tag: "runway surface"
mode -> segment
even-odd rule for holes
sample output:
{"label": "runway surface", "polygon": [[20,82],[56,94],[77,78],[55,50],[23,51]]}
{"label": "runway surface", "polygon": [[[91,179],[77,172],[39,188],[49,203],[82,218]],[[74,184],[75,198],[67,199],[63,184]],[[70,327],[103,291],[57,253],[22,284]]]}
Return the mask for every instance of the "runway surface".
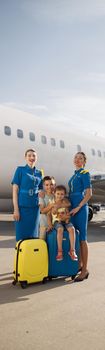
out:
{"label": "runway surface", "polygon": [[79,283],[75,283],[70,280],[62,278],[53,280],[44,285],[40,283],[29,286],[25,290],[21,288],[19,284],[15,286],[12,285],[12,278],[15,237],[13,222],[0,222],[0,350],[20,350],[24,349],[37,350],[66,350],[70,349],[77,350],[101,350],[105,349],[105,211],[95,214],[88,228],[89,256],[89,270],[90,274],[88,279]]}

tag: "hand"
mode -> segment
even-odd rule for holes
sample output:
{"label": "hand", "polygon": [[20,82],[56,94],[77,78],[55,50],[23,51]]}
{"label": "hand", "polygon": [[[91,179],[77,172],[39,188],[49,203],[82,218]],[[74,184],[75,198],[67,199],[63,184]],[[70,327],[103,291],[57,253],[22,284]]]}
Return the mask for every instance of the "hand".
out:
{"label": "hand", "polygon": [[74,216],[80,209],[79,205],[78,207],[75,208],[70,211],[70,215]]}
{"label": "hand", "polygon": [[52,224],[50,225],[49,225],[46,231],[48,233],[52,230],[53,226]]}
{"label": "hand", "polygon": [[58,215],[60,219],[60,220],[65,221],[70,219],[70,212],[62,212],[58,213]]}
{"label": "hand", "polygon": [[54,207],[54,203],[49,201],[48,206],[47,205],[48,210],[50,210]]}
{"label": "hand", "polygon": [[45,192],[42,190],[41,189],[38,193],[39,198],[44,198],[45,196]]}
{"label": "hand", "polygon": [[20,214],[19,209],[15,209],[17,210],[14,210],[13,217],[15,221],[19,221],[20,219]]}

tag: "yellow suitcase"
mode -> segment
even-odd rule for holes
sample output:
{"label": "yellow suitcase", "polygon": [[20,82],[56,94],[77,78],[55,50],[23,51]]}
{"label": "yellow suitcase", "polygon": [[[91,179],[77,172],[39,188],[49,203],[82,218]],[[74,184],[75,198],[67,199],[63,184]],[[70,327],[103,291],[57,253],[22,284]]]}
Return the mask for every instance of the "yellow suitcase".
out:
{"label": "yellow suitcase", "polygon": [[41,281],[45,282],[45,281],[48,276],[48,254],[47,245],[45,241],[41,239],[36,238],[32,238],[32,239],[23,240],[19,241],[16,245],[15,252],[14,266],[13,279],[14,277],[13,285],[14,285],[18,282],[20,282],[22,288],[26,288],[27,284],[33,283]]}

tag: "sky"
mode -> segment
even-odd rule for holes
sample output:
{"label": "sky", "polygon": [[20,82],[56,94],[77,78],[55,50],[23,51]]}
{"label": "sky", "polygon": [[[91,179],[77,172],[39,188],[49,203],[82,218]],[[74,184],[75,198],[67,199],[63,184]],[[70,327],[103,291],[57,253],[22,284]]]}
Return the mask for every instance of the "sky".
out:
{"label": "sky", "polygon": [[52,118],[58,122],[67,123],[71,125],[76,121],[79,128],[91,129],[89,131],[99,132],[105,135],[105,128],[102,128],[105,118],[105,0],[5,0],[0,0],[0,104],[17,108],[33,113],[44,118]]}

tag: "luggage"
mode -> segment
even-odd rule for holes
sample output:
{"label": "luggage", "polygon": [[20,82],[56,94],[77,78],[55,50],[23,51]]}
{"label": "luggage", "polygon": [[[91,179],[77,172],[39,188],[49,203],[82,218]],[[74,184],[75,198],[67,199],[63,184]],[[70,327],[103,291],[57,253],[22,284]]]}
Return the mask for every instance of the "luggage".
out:
{"label": "luggage", "polygon": [[[48,275],[51,279],[51,277],[66,276],[71,276],[73,280],[78,271],[78,260],[76,261],[71,260],[70,255],[69,257],[68,253],[70,250],[70,248],[69,235],[67,231],[64,231],[63,238],[63,260],[61,261],[56,261],[57,249],[57,236],[55,228],[54,230],[47,234],[47,242],[49,258],[49,270]],[[76,231],[76,242],[75,246],[77,255],[79,255],[79,233],[80,232]]]}
{"label": "luggage", "polygon": [[17,243],[16,246],[15,250],[16,250],[14,262],[14,270],[13,275],[14,273],[14,279],[13,284],[15,285],[18,281],[24,289],[29,283],[33,283],[41,281],[45,281],[48,275],[48,252],[47,245],[45,241],[37,238],[31,238],[33,239],[22,240]]}

